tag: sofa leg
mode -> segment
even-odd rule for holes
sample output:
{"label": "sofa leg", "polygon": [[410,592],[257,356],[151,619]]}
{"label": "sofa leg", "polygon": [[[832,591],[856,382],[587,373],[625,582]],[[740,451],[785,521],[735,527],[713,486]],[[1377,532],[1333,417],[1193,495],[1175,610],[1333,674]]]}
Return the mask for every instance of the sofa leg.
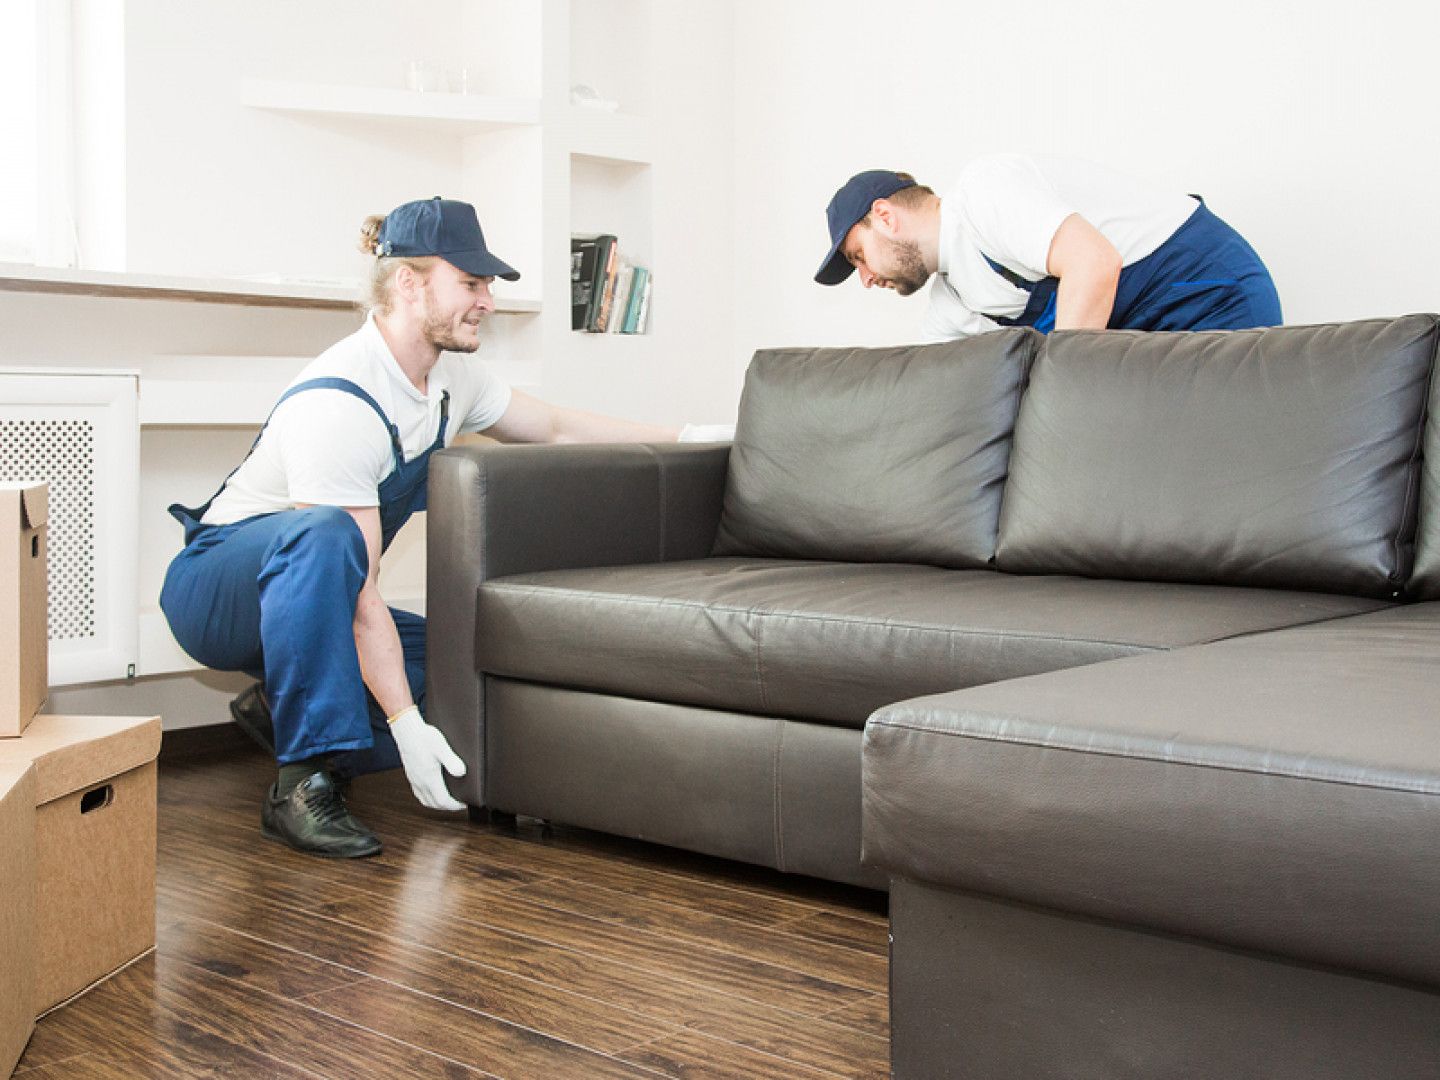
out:
{"label": "sofa leg", "polygon": [[469,819],[474,824],[487,824],[511,827],[515,826],[516,818],[514,814],[486,807],[468,806],[467,810]]}

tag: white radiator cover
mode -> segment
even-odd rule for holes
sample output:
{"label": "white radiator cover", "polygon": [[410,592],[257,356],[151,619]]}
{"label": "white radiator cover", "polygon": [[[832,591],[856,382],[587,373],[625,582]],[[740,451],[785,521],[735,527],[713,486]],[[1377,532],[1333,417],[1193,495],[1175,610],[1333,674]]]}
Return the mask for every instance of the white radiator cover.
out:
{"label": "white radiator cover", "polygon": [[0,481],[46,481],[49,486],[49,671],[51,686],[121,679],[133,674],[137,650],[137,602],[139,439],[136,372],[36,373],[28,370],[0,369]]}

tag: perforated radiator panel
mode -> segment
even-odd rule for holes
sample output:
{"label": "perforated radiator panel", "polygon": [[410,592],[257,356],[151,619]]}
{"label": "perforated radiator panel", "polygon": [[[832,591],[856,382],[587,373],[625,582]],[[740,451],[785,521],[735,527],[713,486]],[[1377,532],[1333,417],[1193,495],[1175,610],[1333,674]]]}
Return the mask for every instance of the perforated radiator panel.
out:
{"label": "perforated radiator panel", "polygon": [[96,635],[95,500],[96,441],[94,424],[87,419],[0,420],[0,481],[46,481],[49,486],[49,596],[48,625],[50,641],[92,638]]}

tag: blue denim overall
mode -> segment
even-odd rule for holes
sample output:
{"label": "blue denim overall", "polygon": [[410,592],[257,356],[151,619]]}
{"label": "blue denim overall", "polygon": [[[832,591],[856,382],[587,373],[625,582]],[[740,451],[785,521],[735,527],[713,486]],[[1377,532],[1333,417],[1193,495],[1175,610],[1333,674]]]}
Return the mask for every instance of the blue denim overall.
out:
{"label": "blue denim overall", "polygon": [[[1237,232],[1207,208],[1202,201],[1185,223],[1153,253],[1122,269],[1108,329],[1169,330],[1240,329],[1281,324],[1280,303],[1270,274],[1252,247]],[[1054,329],[1059,279],[1054,276],[1031,282],[986,256],[986,261],[995,272],[1030,294],[1025,309],[1017,318],[995,317],[995,321],[1005,326],[1030,326],[1045,334]]]}
{"label": "blue denim overall", "polygon": [[[227,525],[204,525],[200,521],[230,477],[209,501],[199,509],[173,505],[168,511],[185,527],[185,546],[168,568],[159,603],[179,644],[193,659],[213,669],[243,671],[263,680],[272,712],[278,763],[283,764],[324,755],[341,755],[331,763],[337,775],[357,775],[401,764],[384,715],[363,684],[353,629],[357,598],[367,576],[368,558],[362,533],[351,515],[341,507],[319,506],[260,515]],[[389,430],[395,469],[378,486],[383,551],[412,513],[426,508],[428,458],[444,444],[449,412],[449,392],[443,394],[437,439],[420,455],[407,463],[398,430],[371,396],[350,380],[330,377],[308,380],[287,390],[275,407],[296,394],[318,389],[340,390],[366,402]],[[391,608],[402,645],[407,676],[415,703],[424,709],[424,618]]]}

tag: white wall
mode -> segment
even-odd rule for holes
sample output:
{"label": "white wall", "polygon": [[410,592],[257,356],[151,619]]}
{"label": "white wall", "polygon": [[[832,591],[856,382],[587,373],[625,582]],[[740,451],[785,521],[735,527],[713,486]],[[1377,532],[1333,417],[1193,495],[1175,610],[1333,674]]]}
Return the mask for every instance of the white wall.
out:
{"label": "white wall", "polygon": [[1440,286],[1431,255],[1440,245],[1440,216],[1432,208],[1440,183],[1440,141],[1435,136],[1435,53],[1440,7],[1401,0],[1357,4],[1335,0],[1211,0],[1203,5],[1049,0],[1010,4],[916,0],[889,10],[856,0],[737,0],[736,45],[737,355],[768,345],[896,342],[912,338],[927,300],[847,284],[827,289],[810,281],[827,247],[823,210],[833,191],[852,173],[874,167],[906,169],[941,191],[976,154],[1004,150],[1085,156],[1179,190],[1199,193],[1254,244],[1275,275],[1287,322],[1309,322],[1440,309]]}
{"label": "white wall", "polygon": [[[36,74],[35,51],[23,49],[0,66],[0,98],[8,106],[0,110],[0,145],[17,148],[9,153],[11,166],[0,170],[0,248],[0,260],[33,259],[36,243],[35,220],[39,204],[32,162],[38,149],[36,125]],[[33,5],[7,4],[0,11],[0,34],[12,41],[28,42],[36,39],[36,9]]]}
{"label": "white wall", "polygon": [[407,60],[420,57],[451,68],[463,61],[460,0],[428,0],[429,19],[412,18],[413,5],[390,0],[307,0],[299,4],[282,0],[127,0],[125,7],[127,269],[139,272],[233,276],[273,273],[298,277],[358,277],[361,257],[354,247],[363,218],[413,198],[459,191],[463,148],[455,132],[280,114],[240,104],[243,77],[404,89]]}

